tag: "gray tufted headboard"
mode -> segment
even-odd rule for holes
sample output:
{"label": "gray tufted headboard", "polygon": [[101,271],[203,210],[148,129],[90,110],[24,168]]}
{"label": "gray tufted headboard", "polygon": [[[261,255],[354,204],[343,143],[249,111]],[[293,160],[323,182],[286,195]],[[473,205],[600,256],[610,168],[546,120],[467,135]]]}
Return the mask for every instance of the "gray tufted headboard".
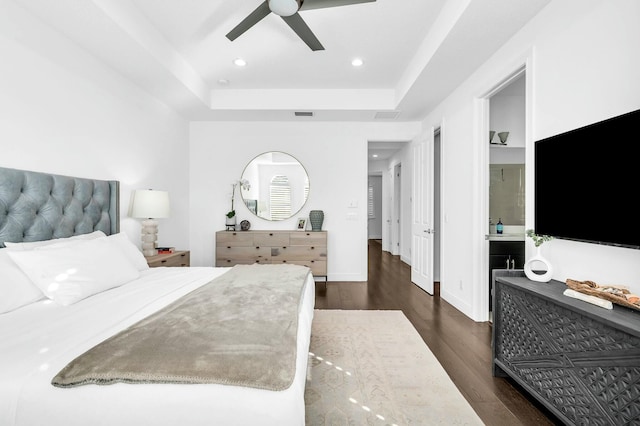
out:
{"label": "gray tufted headboard", "polygon": [[4,168],[0,168],[0,248],[5,247],[4,242],[40,241],[88,233],[99,230],[109,235],[119,232],[119,182],[89,179]]}

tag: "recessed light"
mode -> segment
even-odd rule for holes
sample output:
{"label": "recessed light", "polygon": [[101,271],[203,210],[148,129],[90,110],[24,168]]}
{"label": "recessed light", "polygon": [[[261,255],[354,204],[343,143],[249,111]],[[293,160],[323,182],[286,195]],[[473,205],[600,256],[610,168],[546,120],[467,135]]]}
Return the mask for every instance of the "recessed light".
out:
{"label": "recessed light", "polygon": [[227,85],[229,84],[229,80],[225,79],[219,79],[218,82],[219,85]]}
{"label": "recessed light", "polygon": [[357,67],[359,67],[363,65],[363,60],[359,58],[356,58],[352,60],[352,66]]}
{"label": "recessed light", "polygon": [[373,154],[372,156],[373,158],[377,158],[379,156],[377,154]]}
{"label": "recessed light", "polygon": [[247,65],[246,61],[244,59],[240,58],[236,58],[233,62],[236,66],[243,67]]}

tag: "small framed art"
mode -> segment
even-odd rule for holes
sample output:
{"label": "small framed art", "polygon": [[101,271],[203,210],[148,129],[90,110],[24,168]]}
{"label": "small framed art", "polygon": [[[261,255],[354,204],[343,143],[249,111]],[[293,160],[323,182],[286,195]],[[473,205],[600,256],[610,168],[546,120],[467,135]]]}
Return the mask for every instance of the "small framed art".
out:
{"label": "small framed art", "polygon": [[306,225],[307,219],[305,218],[298,218],[297,225],[297,230],[302,231],[306,230]]}

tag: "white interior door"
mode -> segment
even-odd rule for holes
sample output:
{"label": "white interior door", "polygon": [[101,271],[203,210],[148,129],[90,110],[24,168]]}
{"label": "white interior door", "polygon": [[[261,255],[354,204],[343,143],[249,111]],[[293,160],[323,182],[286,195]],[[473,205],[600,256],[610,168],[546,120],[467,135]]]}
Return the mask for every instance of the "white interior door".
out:
{"label": "white interior door", "polygon": [[430,294],[433,294],[433,237],[434,233],[433,218],[433,134],[426,139],[415,144],[413,150],[412,221],[411,270],[411,281]]}

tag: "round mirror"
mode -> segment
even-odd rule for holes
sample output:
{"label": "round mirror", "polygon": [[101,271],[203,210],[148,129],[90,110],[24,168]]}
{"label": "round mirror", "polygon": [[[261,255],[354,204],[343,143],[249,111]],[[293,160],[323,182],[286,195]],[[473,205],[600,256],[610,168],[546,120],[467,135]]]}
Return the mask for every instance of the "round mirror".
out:
{"label": "round mirror", "polygon": [[271,151],[257,156],[246,166],[242,174],[240,189],[241,196],[249,211],[261,218],[274,221],[284,220],[296,215],[302,208],[307,200],[309,192],[309,180],[307,172],[298,160],[292,156],[283,152]]}

